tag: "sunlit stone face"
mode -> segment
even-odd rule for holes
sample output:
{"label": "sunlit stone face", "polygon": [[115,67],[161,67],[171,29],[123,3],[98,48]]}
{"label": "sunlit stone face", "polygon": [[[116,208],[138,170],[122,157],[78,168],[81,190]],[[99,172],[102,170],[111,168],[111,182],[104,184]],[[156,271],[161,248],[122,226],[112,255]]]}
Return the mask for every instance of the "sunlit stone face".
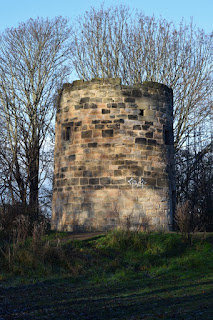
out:
{"label": "sunlit stone face", "polygon": [[103,230],[128,227],[132,229],[169,229],[172,223],[173,206],[175,190],[174,175],[174,162],[173,141],[172,90],[163,85],[155,83],[146,83],[132,87],[120,86],[120,79],[110,79],[108,80],[94,80],[90,82],[80,81],[64,85],[59,101],[56,123],[54,182],[52,222],[52,228],[60,230],[79,231]]}

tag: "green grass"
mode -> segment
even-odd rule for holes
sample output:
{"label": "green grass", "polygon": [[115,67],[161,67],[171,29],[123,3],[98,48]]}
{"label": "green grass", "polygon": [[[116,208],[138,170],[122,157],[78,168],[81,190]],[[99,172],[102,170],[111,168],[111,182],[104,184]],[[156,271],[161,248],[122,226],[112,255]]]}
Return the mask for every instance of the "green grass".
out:
{"label": "green grass", "polygon": [[116,279],[143,276],[144,274],[152,276],[157,276],[165,274],[182,274],[186,273],[188,275],[204,271],[207,273],[212,271],[213,252],[212,249],[211,237],[204,239],[199,236],[194,236],[192,245],[183,241],[180,234],[174,233],[146,233],[117,231],[113,231],[105,235],[82,241],[74,240],[63,240],[68,235],[65,233],[52,233],[35,243],[29,237],[25,242],[14,246],[11,245],[4,249],[5,255],[1,253],[1,279],[17,277],[24,277],[26,282],[38,278],[38,280],[45,278],[69,276],[75,278],[80,276],[86,278],[94,278],[100,282],[103,277],[107,281],[116,281]]}
{"label": "green grass", "polygon": [[[17,310],[17,305],[22,305],[21,301],[28,301],[31,309],[27,311],[27,319],[46,319],[43,310],[47,306],[47,314],[53,319],[153,319],[211,319],[213,311],[213,234],[208,234],[205,238],[202,234],[194,235],[191,243],[186,243],[178,233],[145,233],[118,231],[114,231],[104,235],[81,241],[72,241],[66,233],[52,233],[34,244],[32,238],[14,248],[10,245],[11,257],[10,265],[1,251],[0,297],[2,290],[9,288],[6,295],[10,302],[11,313],[14,318],[13,310]],[[19,291],[20,295],[13,303],[13,293],[11,285]],[[24,319],[21,307],[18,319]],[[35,302],[40,291],[42,298]]]}

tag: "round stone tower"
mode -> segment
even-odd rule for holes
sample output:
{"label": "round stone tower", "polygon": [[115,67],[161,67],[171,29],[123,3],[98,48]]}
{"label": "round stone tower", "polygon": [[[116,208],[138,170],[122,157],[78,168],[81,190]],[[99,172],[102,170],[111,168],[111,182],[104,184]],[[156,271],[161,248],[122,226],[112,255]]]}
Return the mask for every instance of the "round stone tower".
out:
{"label": "round stone tower", "polygon": [[52,216],[52,228],[57,230],[78,231],[106,230],[118,227],[124,227],[142,229],[159,229],[170,230],[172,225],[175,190],[174,164],[173,123],[173,98],[172,89],[159,83],[149,82],[132,86],[122,86],[119,79],[111,79],[105,80],[95,79],[91,81],[75,81],[71,84],[64,84],[59,96],[56,120],[54,182]]}

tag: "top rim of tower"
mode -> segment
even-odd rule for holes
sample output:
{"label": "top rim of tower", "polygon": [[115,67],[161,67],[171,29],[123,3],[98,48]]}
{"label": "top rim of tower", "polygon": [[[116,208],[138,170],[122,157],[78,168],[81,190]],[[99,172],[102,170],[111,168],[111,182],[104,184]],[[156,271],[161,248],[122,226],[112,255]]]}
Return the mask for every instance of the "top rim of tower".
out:
{"label": "top rim of tower", "polygon": [[173,92],[172,88],[171,88],[164,84],[156,82],[150,81],[145,81],[142,83],[136,83],[132,85],[122,85],[121,83],[121,79],[119,78],[93,78],[93,79],[86,81],[88,80],[76,80],[71,83],[64,83],[62,89],[64,91],[72,91],[81,88],[85,88],[90,86],[94,84],[105,85],[110,85],[115,87],[119,87],[122,89],[143,89],[147,88],[154,89],[162,91]]}

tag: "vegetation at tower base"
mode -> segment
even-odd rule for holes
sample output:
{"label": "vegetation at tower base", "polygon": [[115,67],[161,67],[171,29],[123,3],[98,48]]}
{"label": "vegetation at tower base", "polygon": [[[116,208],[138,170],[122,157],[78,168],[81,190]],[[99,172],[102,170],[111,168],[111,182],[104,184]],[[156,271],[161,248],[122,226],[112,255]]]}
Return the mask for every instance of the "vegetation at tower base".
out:
{"label": "vegetation at tower base", "polygon": [[23,318],[44,319],[50,316],[54,319],[84,318],[103,319],[115,318],[122,319],[139,318],[142,314],[150,319],[164,318],[171,319],[175,317],[186,319],[212,319],[212,253],[212,234],[194,234],[192,243],[185,242],[178,233],[144,233],[119,230],[84,240],[73,240],[72,235],[64,233],[51,233],[47,236],[29,238],[25,241],[11,244],[10,249],[11,256],[0,239],[0,275],[1,279],[0,294],[0,317],[23,319]]}
{"label": "vegetation at tower base", "polygon": [[73,231],[104,230],[120,227],[128,221],[132,227],[145,229],[148,227],[168,230],[171,226],[175,199],[173,124],[172,90],[165,85],[152,82],[133,86],[124,86],[120,84],[120,79],[93,79],[92,81],[78,82],[64,85],[57,111],[56,124],[54,178],[52,228]]}

